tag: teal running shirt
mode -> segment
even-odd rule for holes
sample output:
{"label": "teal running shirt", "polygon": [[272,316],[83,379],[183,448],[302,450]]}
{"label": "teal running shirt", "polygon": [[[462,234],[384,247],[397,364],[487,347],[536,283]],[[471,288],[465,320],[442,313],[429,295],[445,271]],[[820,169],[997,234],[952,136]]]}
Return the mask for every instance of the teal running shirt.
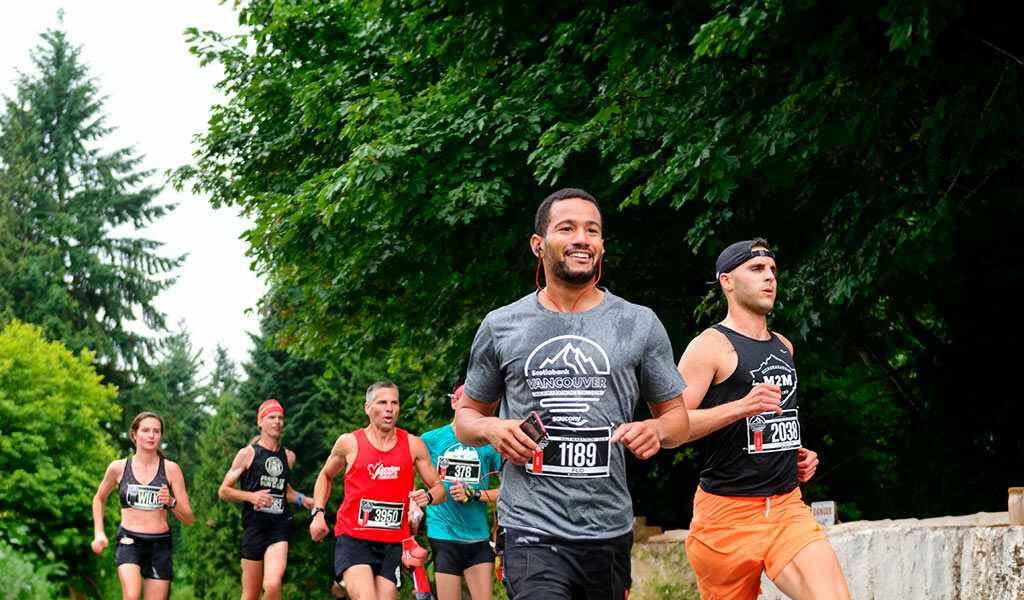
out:
{"label": "teal running shirt", "polygon": [[477,448],[464,446],[457,441],[452,426],[449,424],[421,435],[429,451],[433,465],[445,474],[443,480],[449,497],[443,504],[426,507],[427,533],[430,538],[455,541],[477,541],[489,539],[488,517],[488,503],[482,500],[456,503],[451,497],[450,488],[452,483],[459,481],[476,489],[486,489],[498,473],[485,477],[489,473],[498,471],[500,467],[500,455],[489,445]]}

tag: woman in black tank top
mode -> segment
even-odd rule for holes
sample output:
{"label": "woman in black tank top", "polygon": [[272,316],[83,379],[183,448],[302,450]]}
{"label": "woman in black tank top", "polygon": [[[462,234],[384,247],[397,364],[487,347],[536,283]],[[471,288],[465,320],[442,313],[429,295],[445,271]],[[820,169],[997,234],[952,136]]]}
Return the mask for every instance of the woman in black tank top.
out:
{"label": "woman in black tank top", "polygon": [[152,412],[142,412],[134,420],[129,431],[137,449],[132,457],[111,462],[92,502],[95,536],[91,546],[95,553],[102,554],[108,543],[103,522],[106,502],[111,492],[118,487],[121,506],[121,525],[115,538],[115,561],[125,597],[140,597],[144,588],[146,600],[163,600],[168,597],[170,582],[173,577],[172,550],[167,515],[170,511],[186,526],[194,521],[180,466],[166,459],[159,447],[163,430],[163,419]]}

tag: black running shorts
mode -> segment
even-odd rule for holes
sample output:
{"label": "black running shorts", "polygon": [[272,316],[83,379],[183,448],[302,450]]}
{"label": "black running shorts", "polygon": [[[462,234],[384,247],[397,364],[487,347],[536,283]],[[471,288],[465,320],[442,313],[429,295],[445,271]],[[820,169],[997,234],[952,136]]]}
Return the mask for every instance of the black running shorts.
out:
{"label": "black running shorts", "polygon": [[623,600],[631,586],[630,567],[630,555],[633,539],[633,531],[614,538],[587,540],[566,540],[510,529],[505,529],[504,574],[506,586],[511,592],[510,597],[534,600]]}
{"label": "black running shorts", "polygon": [[494,562],[494,554],[488,540],[466,542],[428,538],[433,552],[435,567],[435,572],[462,576],[465,570],[475,565]]}
{"label": "black running shorts", "polygon": [[288,519],[277,523],[256,525],[250,525],[243,528],[241,540],[241,558],[254,561],[263,561],[266,550],[272,545],[281,542],[287,542],[294,525],[294,519]]}
{"label": "black running shorts", "polygon": [[134,564],[139,566],[141,574],[144,579],[164,580],[173,580],[173,549],[171,536],[169,532],[158,534],[143,534],[132,532],[119,528],[114,540],[115,548],[115,565],[119,567],[124,564]]}
{"label": "black running shorts", "polygon": [[400,575],[402,546],[400,542],[393,543],[359,539],[344,535],[339,535],[336,542],[334,561],[335,580],[340,583],[346,570],[353,566],[366,564],[370,566],[374,576],[380,576],[391,581],[400,587],[401,580]]}

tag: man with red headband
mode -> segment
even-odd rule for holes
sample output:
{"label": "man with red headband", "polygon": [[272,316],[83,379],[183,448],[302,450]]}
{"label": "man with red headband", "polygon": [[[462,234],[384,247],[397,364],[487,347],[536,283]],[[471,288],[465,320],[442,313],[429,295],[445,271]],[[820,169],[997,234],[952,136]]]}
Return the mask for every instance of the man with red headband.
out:
{"label": "man with red headband", "polygon": [[[263,599],[271,600],[280,599],[282,581],[287,562],[288,538],[294,524],[289,504],[293,503],[310,510],[313,505],[312,499],[295,491],[288,482],[296,457],[294,452],[281,447],[280,438],[284,423],[284,408],[276,399],[269,399],[258,408],[257,421],[261,434],[238,452],[218,491],[219,499],[242,502],[242,533],[241,554],[242,576],[242,600],[256,600],[263,589]],[[241,478],[241,490],[233,487]]]}
{"label": "man with red headband", "polygon": [[774,305],[777,289],[775,256],[763,237],[728,245],[716,261],[716,280],[709,283],[723,291],[728,305],[727,317],[692,340],[677,365],[689,385],[683,395],[691,423],[691,439],[705,437],[704,464],[694,499],[693,518],[685,546],[703,599],[752,599],[758,596],[762,570],[790,598],[848,600],[850,596],[840,564],[827,539],[802,498],[799,483],[807,481],[817,469],[817,454],[803,447],[797,402],[798,380],[792,343],[767,327],[767,316]]}
{"label": "man with red headband", "polygon": [[[310,534],[313,541],[321,541],[330,532],[324,517],[325,505],[330,495],[334,476],[344,471],[344,500],[337,514],[334,570],[336,578],[354,599],[397,600],[403,549],[410,567],[423,559],[422,550],[413,544],[409,529],[409,507],[411,501],[420,507],[446,501],[445,489],[430,461],[430,455],[421,439],[396,426],[400,406],[397,385],[383,380],[367,388],[364,410],[369,418],[369,426],[339,436],[318,477],[315,487]],[[415,473],[419,475],[427,489],[414,490]]]}
{"label": "man with red headband", "polygon": [[[630,552],[632,544],[632,503],[625,479],[625,450],[644,460],[665,447],[676,447],[687,438],[688,422],[681,395],[686,383],[676,369],[668,335],[654,312],[597,287],[604,250],[602,217],[595,198],[583,190],[567,188],[548,196],[538,208],[529,248],[543,265],[546,287],[513,303],[488,313],[473,341],[465,389],[453,424],[458,441],[468,446],[492,445],[507,461],[502,470],[502,487],[498,502],[499,522],[506,529],[504,573],[507,587],[517,599],[624,599],[630,586]],[[647,401],[654,418],[634,422],[634,410],[641,395]],[[524,421],[535,437],[523,430]]]}

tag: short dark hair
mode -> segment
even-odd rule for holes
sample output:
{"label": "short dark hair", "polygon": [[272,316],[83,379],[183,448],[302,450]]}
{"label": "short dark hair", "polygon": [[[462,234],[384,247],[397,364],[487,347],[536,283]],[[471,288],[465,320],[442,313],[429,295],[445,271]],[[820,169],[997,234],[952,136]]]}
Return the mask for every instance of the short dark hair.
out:
{"label": "short dark hair", "polygon": [[366,392],[365,404],[371,404],[375,399],[377,391],[384,388],[394,389],[397,393],[398,388],[394,383],[385,380],[377,382],[369,386]]}
{"label": "short dark hair", "polygon": [[592,195],[581,189],[575,188],[563,188],[551,194],[542,201],[537,210],[535,218],[535,233],[541,237],[545,236],[547,227],[549,224],[551,206],[558,201],[578,198],[592,203],[596,208],[603,224],[603,218],[601,215],[601,210],[597,200]]}
{"label": "short dark hair", "polygon": [[756,237],[751,241],[753,242],[750,248],[761,247],[769,251],[773,251],[769,245],[768,242],[765,238],[761,237]]}

